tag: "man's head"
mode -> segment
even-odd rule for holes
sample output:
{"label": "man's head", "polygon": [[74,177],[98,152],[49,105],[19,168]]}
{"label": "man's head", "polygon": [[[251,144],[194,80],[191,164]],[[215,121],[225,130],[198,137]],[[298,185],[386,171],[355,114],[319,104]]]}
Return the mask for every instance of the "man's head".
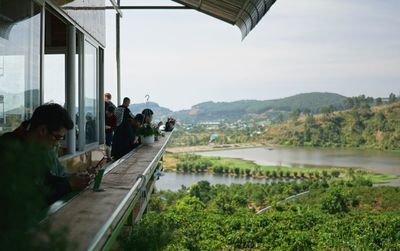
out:
{"label": "man's head", "polygon": [[31,118],[29,132],[33,134],[33,135],[47,144],[52,145],[56,144],[65,137],[67,130],[71,130],[74,126],[73,122],[71,118],[66,109],[58,104],[53,103],[49,103],[40,106],[36,108]]}
{"label": "man's head", "polygon": [[136,114],[134,118],[132,120],[132,124],[134,128],[139,128],[142,124],[144,120],[144,118],[143,114]]}
{"label": "man's head", "polygon": [[104,97],[105,102],[110,102],[112,98],[112,97],[110,93],[106,93],[105,92]]}
{"label": "man's head", "polygon": [[123,99],[123,104],[122,105],[126,107],[128,107],[130,104],[130,98],[126,97]]}
{"label": "man's head", "polygon": [[151,109],[146,108],[146,109],[143,110],[142,113],[144,115],[144,119],[145,123],[151,123],[152,119],[152,117],[154,113]]}

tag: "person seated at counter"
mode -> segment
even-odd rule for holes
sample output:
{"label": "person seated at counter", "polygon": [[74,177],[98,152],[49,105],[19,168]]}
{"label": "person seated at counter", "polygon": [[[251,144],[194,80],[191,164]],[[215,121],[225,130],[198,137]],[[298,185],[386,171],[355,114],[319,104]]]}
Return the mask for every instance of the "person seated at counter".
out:
{"label": "person seated at counter", "polygon": [[140,139],[136,136],[138,136],[138,131],[141,125],[144,118],[143,114],[139,114],[132,118],[125,118],[122,122],[116,129],[114,134],[111,155],[115,160],[120,158],[129,152],[134,148],[140,145]]}
{"label": "person seated at counter", "polygon": [[153,117],[154,112],[151,109],[147,108],[143,110],[142,113],[144,117],[144,122],[142,123],[151,124]]}
{"label": "person seated at counter", "polygon": [[[23,184],[31,188],[33,183],[37,193],[41,193],[43,198],[50,204],[60,199],[73,190],[80,190],[86,187],[90,180],[88,176],[81,176],[69,174],[58,159],[56,149],[60,140],[64,139],[65,135],[67,131],[73,129],[74,125],[67,110],[57,104],[50,103],[39,106],[34,112],[31,119],[23,122],[18,128],[11,132],[4,134],[0,139],[0,157],[6,165],[7,170],[1,170],[3,176],[8,172],[15,172],[10,174],[10,179],[6,181],[19,183],[19,178],[31,184]],[[26,173],[27,177],[21,177],[25,175]]]}
{"label": "person seated at counter", "polygon": [[136,114],[134,119],[132,121],[132,126],[135,137],[134,142],[134,148],[141,144],[141,140],[139,136],[139,130],[143,123],[144,119],[144,118],[143,114],[137,113],[139,114]]}

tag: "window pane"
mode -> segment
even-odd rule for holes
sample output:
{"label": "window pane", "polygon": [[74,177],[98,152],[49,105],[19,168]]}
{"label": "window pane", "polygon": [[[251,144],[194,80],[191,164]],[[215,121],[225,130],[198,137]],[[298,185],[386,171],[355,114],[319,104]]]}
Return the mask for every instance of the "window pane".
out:
{"label": "window pane", "polygon": [[84,52],[85,56],[84,65],[84,76],[85,112],[85,124],[86,140],[86,144],[92,143],[97,141],[98,116],[97,115],[98,108],[97,107],[97,70],[97,49],[92,45],[85,40],[85,45]]}
{"label": "window pane", "polygon": [[[79,75],[79,54],[76,54],[75,57],[75,81],[76,85],[75,90],[75,104],[76,108],[75,113],[75,122],[76,142],[76,150],[79,150],[79,135],[80,131],[79,124],[79,105],[80,107],[79,98],[79,90],[80,86]],[[78,48],[79,44],[77,41],[77,51],[79,51]]]}
{"label": "window pane", "polygon": [[65,107],[65,54],[46,54],[44,61],[44,85],[43,87],[44,103],[48,103],[48,102],[60,104],[61,106]]}
{"label": "window pane", "polygon": [[[67,27],[66,23],[56,16],[50,8],[45,10],[45,48],[43,76],[43,103],[56,103],[66,108],[66,63],[67,41]],[[65,140],[60,141],[59,156],[65,155],[67,152],[67,141]]]}
{"label": "window pane", "polygon": [[15,129],[24,120],[30,118],[34,109],[39,105],[40,69],[40,31],[41,17],[40,12],[41,8],[30,0],[12,1],[0,0],[0,15],[1,19],[0,26],[0,134]]}

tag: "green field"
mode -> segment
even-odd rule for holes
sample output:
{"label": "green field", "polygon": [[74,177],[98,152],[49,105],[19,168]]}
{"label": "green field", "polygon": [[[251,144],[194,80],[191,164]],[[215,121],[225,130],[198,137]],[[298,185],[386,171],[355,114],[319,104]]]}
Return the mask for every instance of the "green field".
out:
{"label": "green field", "polygon": [[350,168],[326,167],[307,166],[303,167],[271,166],[265,166],[259,165],[251,161],[236,158],[214,157],[208,157],[187,153],[178,153],[174,154],[166,154],[164,157],[164,167],[166,171],[172,171],[188,173],[197,172],[207,172],[219,174],[225,174],[241,176],[251,176],[257,178],[301,178],[305,179],[324,178],[332,178],[349,179],[353,176],[361,176],[375,183],[384,183],[396,178],[398,176],[392,175],[368,172],[360,169]]}

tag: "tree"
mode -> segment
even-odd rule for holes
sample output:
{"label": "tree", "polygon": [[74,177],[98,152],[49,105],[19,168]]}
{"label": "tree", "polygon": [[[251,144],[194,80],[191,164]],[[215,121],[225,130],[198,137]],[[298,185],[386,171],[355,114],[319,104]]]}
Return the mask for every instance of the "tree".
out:
{"label": "tree", "polygon": [[397,100],[396,95],[394,93],[390,93],[388,102],[391,104],[392,103],[396,102]]}
{"label": "tree", "polygon": [[279,113],[277,117],[277,120],[279,123],[283,121],[284,119],[283,113]]}
{"label": "tree", "polygon": [[326,193],[328,194],[323,197],[321,205],[322,209],[322,210],[330,214],[333,214],[347,212],[349,211],[348,203],[349,205],[349,200],[343,193],[342,189],[336,187],[331,189]]}
{"label": "tree", "polygon": [[289,118],[293,121],[297,121],[301,113],[301,110],[299,109],[297,109],[293,111],[289,114]]}
{"label": "tree", "polygon": [[379,97],[378,98],[377,97],[375,101],[376,105],[382,105],[383,103],[382,99],[383,98]]}
{"label": "tree", "polygon": [[310,116],[311,114],[311,110],[309,108],[305,108],[304,110],[303,108],[303,114],[307,116]]}
{"label": "tree", "polygon": [[210,193],[211,187],[209,182],[207,181],[200,181],[196,184],[192,185],[189,192],[191,196],[194,196],[198,198],[204,203],[208,202],[210,199]]}
{"label": "tree", "polygon": [[348,99],[347,97],[344,101],[344,103],[347,109],[348,107],[349,109],[353,108],[355,104],[354,103],[354,99],[350,97]]}

